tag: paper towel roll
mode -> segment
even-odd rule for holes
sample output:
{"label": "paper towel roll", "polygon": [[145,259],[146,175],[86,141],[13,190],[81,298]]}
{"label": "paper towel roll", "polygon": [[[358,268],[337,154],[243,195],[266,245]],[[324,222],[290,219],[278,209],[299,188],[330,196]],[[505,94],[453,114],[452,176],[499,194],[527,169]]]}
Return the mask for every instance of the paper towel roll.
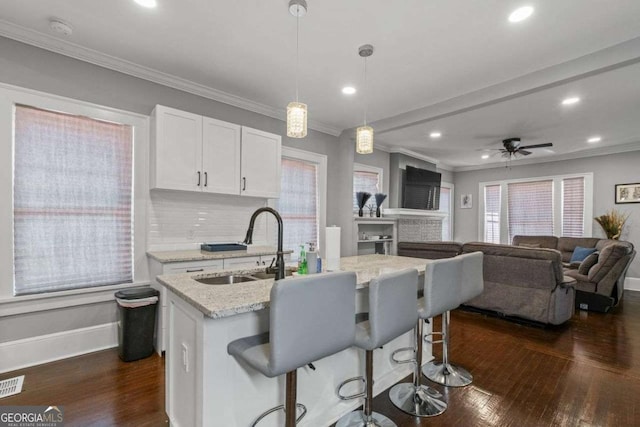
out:
{"label": "paper towel roll", "polygon": [[326,271],[336,271],[340,269],[340,227],[334,226],[326,227],[325,251],[326,265]]}

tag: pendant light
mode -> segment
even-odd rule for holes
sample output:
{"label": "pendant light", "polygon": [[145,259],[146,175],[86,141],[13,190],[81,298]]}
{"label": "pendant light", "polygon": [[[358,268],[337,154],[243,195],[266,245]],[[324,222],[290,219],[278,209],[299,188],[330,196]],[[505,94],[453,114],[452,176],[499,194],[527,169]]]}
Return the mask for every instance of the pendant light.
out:
{"label": "pendant light", "polygon": [[299,18],[305,15],[307,11],[307,4],[305,0],[291,0],[289,3],[289,11],[296,19],[296,67],[295,71],[296,77],[296,100],[287,104],[287,136],[293,138],[304,138],[307,134],[307,105],[298,101],[298,74],[299,52]]}
{"label": "pendant light", "polygon": [[367,125],[367,86],[366,88],[367,80],[367,58],[373,54],[374,49],[372,45],[367,44],[359,47],[358,52],[360,56],[364,58],[364,95],[364,125],[356,129],[356,152],[360,154],[369,154],[373,152],[373,140],[374,132],[373,128]]}

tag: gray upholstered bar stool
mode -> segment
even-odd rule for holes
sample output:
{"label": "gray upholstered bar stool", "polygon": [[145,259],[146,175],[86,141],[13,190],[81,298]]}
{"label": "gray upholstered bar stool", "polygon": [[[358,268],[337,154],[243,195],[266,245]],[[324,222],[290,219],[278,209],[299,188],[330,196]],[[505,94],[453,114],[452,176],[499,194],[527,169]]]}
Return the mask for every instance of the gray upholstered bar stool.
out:
{"label": "gray upholstered bar stool", "polygon": [[[355,346],[365,350],[366,377],[364,381],[366,386],[366,393],[346,397],[341,395],[339,387],[338,392],[341,399],[345,400],[351,397],[360,397],[365,396],[364,410],[354,411],[344,416],[337,422],[336,427],[393,427],[397,425],[384,415],[372,411],[373,391],[373,351],[414,328],[417,321],[416,298],[418,283],[418,272],[414,268],[401,271],[382,275],[370,281],[369,288],[369,305],[368,320],[356,324],[356,333]],[[343,382],[344,384],[362,377],[357,377]]]}
{"label": "gray upholstered bar stool", "polygon": [[[276,281],[271,290],[270,297],[270,332],[236,340],[228,344],[228,353],[241,360],[268,377],[275,377],[286,373],[286,393],[285,404],[271,409],[258,416],[252,427],[266,416],[281,409],[285,411],[286,427],[294,427],[306,413],[306,406],[296,403],[296,374],[297,368],[341,351],[352,346],[355,338],[355,303],[356,275],[352,272],[338,272]],[[302,409],[302,414],[297,417],[297,408]]]}
{"label": "gray upholstered bar stool", "polygon": [[462,277],[462,261],[458,257],[445,259],[433,260],[426,265],[424,283],[424,296],[418,300],[418,315],[419,319],[415,328],[415,366],[412,383],[400,383],[392,387],[389,393],[390,399],[395,406],[406,413],[420,417],[438,416],[446,410],[447,404],[441,399],[443,394],[421,383],[421,367],[423,344],[423,324],[425,320],[459,306],[460,285]]}
{"label": "gray upholstered bar stool", "polygon": [[[432,381],[447,386],[456,387],[465,386],[472,383],[473,377],[465,368],[450,363],[448,356],[449,333],[450,323],[450,310],[442,313],[442,355],[443,359],[440,361],[431,361],[423,366],[422,371],[425,376]],[[462,304],[474,298],[482,293],[484,288],[483,271],[483,252],[474,252],[467,254],[460,255],[456,258],[462,260],[462,275],[458,304]]]}

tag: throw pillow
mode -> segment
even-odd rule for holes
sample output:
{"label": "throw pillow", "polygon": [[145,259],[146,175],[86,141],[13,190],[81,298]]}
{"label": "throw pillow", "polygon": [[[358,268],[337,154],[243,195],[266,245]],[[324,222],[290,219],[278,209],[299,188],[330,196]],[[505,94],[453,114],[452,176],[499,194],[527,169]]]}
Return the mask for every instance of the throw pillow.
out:
{"label": "throw pillow", "polygon": [[594,266],[598,261],[599,254],[598,252],[594,252],[586,257],[580,264],[578,268],[578,273],[584,275],[588,275],[588,273],[592,266]]}
{"label": "throw pillow", "polygon": [[541,248],[541,245],[538,243],[521,243],[517,246],[528,248]]}
{"label": "throw pillow", "polygon": [[577,261],[582,262],[585,258],[598,250],[595,248],[586,248],[578,246],[574,249],[570,262],[572,263]]}

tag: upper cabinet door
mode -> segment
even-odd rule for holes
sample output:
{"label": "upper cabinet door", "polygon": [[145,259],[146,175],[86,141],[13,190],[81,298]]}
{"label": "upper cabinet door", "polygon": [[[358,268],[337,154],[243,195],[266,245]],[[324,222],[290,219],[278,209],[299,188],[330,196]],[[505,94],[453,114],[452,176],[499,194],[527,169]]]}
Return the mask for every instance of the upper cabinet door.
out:
{"label": "upper cabinet door", "polygon": [[217,193],[240,195],[241,173],[240,169],[241,143],[241,126],[205,117],[203,121],[203,134],[202,157],[203,169],[203,191]]}
{"label": "upper cabinet door", "polygon": [[157,188],[196,191],[201,191],[204,180],[202,168],[202,116],[158,105],[155,109],[153,114],[154,126],[153,130],[154,134],[151,157],[152,161],[151,188]]}
{"label": "upper cabinet door", "polygon": [[241,187],[241,195],[248,196],[271,198],[279,198],[280,190],[281,168],[281,136],[245,127],[242,127],[242,153],[241,170],[242,174]]}

